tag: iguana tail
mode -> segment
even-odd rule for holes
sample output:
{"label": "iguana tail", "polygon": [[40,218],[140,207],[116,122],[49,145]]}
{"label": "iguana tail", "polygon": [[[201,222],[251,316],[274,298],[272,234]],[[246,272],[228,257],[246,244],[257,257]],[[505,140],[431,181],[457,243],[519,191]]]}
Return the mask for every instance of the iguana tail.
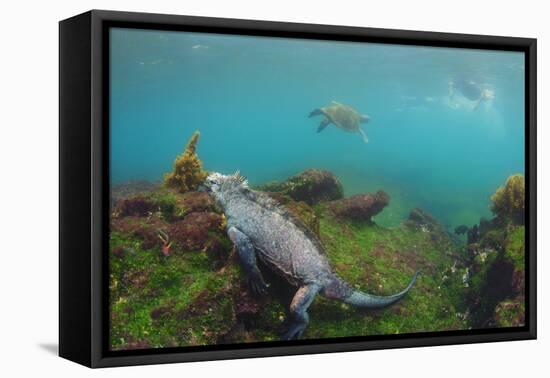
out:
{"label": "iguana tail", "polygon": [[406,288],[398,293],[388,296],[379,296],[370,294],[357,290],[353,290],[350,295],[340,298],[345,303],[359,307],[368,308],[380,308],[388,306],[398,301],[404,297],[412,287],[415,283],[419,272],[416,272]]}

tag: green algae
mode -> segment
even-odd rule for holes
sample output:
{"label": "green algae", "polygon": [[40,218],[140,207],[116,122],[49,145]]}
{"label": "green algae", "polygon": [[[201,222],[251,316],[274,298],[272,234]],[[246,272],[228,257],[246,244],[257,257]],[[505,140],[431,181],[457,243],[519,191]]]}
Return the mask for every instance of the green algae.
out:
{"label": "green algae", "polygon": [[148,250],[140,248],[140,242],[116,233],[111,233],[111,251],[122,250],[122,256],[111,253],[110,260],[111,346],[113,350],[122,349],[152,347],[164,347],[184,345],[199,345],[216,343],[218,334],[228,331],[231,321],[232,313],[231,302],[233,287],[237,287],[240,281],[238,268],[235,264],[231,264],[221,271],[213,271],[207,255],[198,251],[188,251],[165,257],[158,248]]}
{"label": "green algae", "polygon": [[[287,317],[286,309],[294,289],[274,282],[265,298],[258,298],[245,305],[253,304],[254,310],[241,311],[243,298],[248,295],[238,263],[234,256],[226,259],[221,268],[214,270],[208,252],[180,250],[168,257],[162,255],[159,247],[143,248],[141,240],[133,235],[112,231],[110,262],[111,344],[112,350],[267,341],[279,340]],[[448,237],[405,227],[389,229],[373,224],[357,224],[336,220],[320,205],[305,213],[310,217],[313,212],[318,219],[319,231],[334,271],[356,288],[380,295],[391,294],[405,287],[417,269],[422,272],[409,295],[396,305],[377,311],[359,309],[318,296],[309,310],[311,321],[302,338],[312,339],[462,329],[469,327],[465,318],[463,271],[450,269],[458,258],[458,251]],[[158,203],[168,204],[166,214],[174,214],[182,200],[179,194],[158,192],[153,195]]]}
{"label": "green algae", "polygon": [[525,303],[523,297],[503,301],[498,304],[495,309],[495,315],[496,325],[499,327],[517,327],[525,325]]}
{"label": "green algae", "polygon": [[445,278],[443,274],[446,269],[453,265],[453,255],[448,253],[451,243],[446,241],[435,243],[428,233],[416,232],[404,227],[389,229],[375,225],[363,224],[347,224],[324,218],[321,222],[321,234],[330,260],[335,272],[358,289],[381,295],[389,295],[404,288],[416,270],[422,272],[409,295],[397,304],[386,309],[374,311],[354,308],[344,304],[322,298],[317,299],[310,309],[311,324],[304,334],[304,338],[316,338],[408,333],[442,330],[462,329],[467,326],[460,315],[465,309],[465,304],[461,302],[464,288],[459,272]]}
{"label": "green algae", "polygon": [[525,226],[519,226],[521,227],[514,228],[508,235],[506,239],[504,254],[506,259],[514,265],[515,269],[519,270],[523,272],[525,269]]}

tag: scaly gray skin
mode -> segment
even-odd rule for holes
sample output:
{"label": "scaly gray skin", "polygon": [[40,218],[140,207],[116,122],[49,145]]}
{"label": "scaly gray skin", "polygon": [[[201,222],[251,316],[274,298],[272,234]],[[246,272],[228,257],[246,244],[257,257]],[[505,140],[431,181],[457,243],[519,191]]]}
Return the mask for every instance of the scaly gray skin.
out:
{"label": "scaly gray skin", "polygon": [[299,338],[307,326],[309,318],[307,310],[318,293],[332,299],[337,299],[355,306],[369,308],[381,308],[392,304],[403,298],[415,282],[418,272],[414,276],[406,288],[399,293],[389,296],[376,296],[353,289],[332,272],[323,247],[317,236],[269,197],[265,194],[249,189],[246,180],[238,174],[232,175],[213,173],[206,178],[205,187],[223,208],[227,221],[227,233],[235,246],[252,292],[258,295],[263,295],[267,286],[257,265],[257,257],[267,266],[298,289],[290,305],[291,323],[283,338],[287,340]]}

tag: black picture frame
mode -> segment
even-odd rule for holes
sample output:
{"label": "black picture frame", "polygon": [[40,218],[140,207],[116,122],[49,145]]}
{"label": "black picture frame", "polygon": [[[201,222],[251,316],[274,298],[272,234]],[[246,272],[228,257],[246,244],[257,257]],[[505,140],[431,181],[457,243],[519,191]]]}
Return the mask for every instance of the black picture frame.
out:
{"label": "black picture frame", "polygon": [[[532,339],[536,338],[536,45],[536,39],[365,28],[213,18],[93,10],[59,22],[59,128],[60,179],[59,271],[59,356],[90,367],[101,367],[288,355],[334,352]],[[109,212],[109,112],[108,29],[113,26],[147,29],[196,31],[248,35],[430,46],[519,51],[525,53],[525,112],[526,210],[526,325],[522,327],[422,333],[410,335],[390,335],[334,339],[178,348],[151,350],[110,352],[107,347],[108,291],[107,265]]]}

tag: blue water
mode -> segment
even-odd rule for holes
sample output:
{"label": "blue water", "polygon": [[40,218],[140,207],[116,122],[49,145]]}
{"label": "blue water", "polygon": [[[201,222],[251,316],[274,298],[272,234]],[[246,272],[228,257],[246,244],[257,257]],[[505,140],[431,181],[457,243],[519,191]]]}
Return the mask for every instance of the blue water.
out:
{"label": "blue water", "polygon": [[[391,195],[390,205],[377,218],[377,222],[389,226],[397,226],[413,207],[422,207],[435,215],[447,226],[478,223],[480,216],[490,217],[489,197],[511,174],[524,172],[524,59],[523,53],[459,49],[221,35],[196,33],[114,29],[111,33],[111,179],[113,184],[139,179],[160,180],[195,130],[202,132],[197,151],[207,170],[229,173],[239,170],[254,184],[283,179],[309,167],[328,169],[339,177],[347,195],[383,189]],[[308,118],[309,111],[334,101],[351,105],[372,120],[362,126],[370,140],[366,145],[359,135],[345,132],[331,125],[320,134],[315,133],[321,117]],[[449,81],[462,77],[494,92],[494,99],[483,103],[475,110],[475,103],[459,93],[449,97]]]}

